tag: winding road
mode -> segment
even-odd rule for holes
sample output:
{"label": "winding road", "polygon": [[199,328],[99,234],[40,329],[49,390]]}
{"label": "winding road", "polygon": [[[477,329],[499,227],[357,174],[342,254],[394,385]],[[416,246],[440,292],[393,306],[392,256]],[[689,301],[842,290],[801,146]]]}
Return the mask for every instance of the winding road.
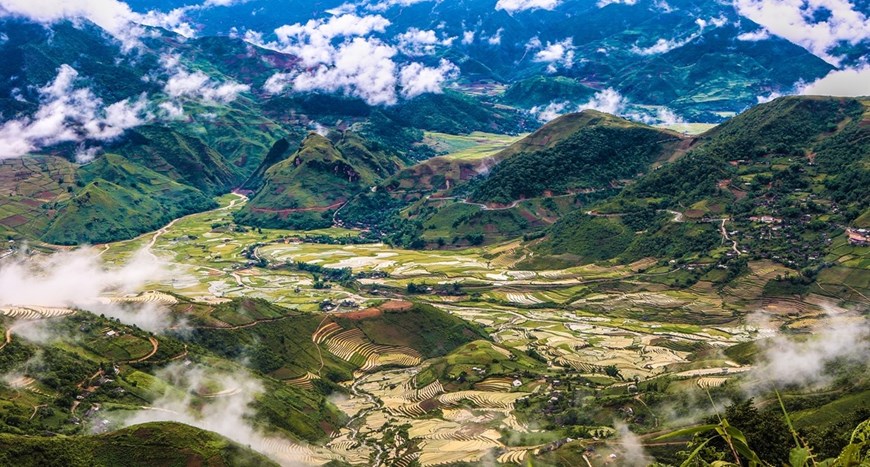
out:
{"label": "winding road", "polygon": [[738,249],[738,245],[737,241],[732,239],[728,234],[726,228],[725,230],[725,225],[728,220],[727,218],[722,218],[720,226],[720,232],[723,238],[723,241],[728,241],[732,242],[732,248],[735,253],[739,256],[743,253]]}
{"label": "winding road", "polygon": [[149,242],[145,248],[145,252],[156,261],[158,260],[157,256],[153,253],[152,249],[161,236],[165,235],[171,227],[179,221],[193,216],[232,209],[237,203],[243,202],[248,200],[247,196],[235,192],[230,193],[238,198],[232,200],[227,206],[223,206],[212,210],[190,214],[173,220],[163,227],[153,233]]}

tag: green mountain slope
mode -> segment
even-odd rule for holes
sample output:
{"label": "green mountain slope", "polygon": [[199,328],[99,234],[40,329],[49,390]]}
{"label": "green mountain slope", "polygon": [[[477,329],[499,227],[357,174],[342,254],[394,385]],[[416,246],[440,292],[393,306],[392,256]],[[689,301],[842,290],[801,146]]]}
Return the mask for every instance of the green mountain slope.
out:
{"label": "green mountain slope", "polygon": [[106,434],[93,436],[23,436],[0,433],[0,465],[39,466],[110,466],[117,465],[140,466],[185,466],[198,465],[214,467],[247,466],[278,466],[273,461],[217,434],[182,424],[167,423],[150,423],[134,426]]}
{"label": "green mountain slope", "polygon": [[350,132],[331,134],[332,140],[314,133],[310,134],[293,155],[273,165],[265,171],[261,187],[242,210],[238,213],[237,220],[241,223],[260,226],[300,228],[312,228],[331,225],[331,213],[354,195],[395,172],[401,165],[401,161],[371,147],[367,141]]}
{"label": "green mountain slope", "polygon": [[605,188],[623,179],[633,178],[649,169],[650,165],[658,159],[670,157],[681,139],[679,135],[634,123],[598,112],[586,110],[577,119],[585,122],[583,127],[546,149],[530,153],[522,152],[507,158],[493,169],[491,173],[473,192],[471,198],[477,201],[506,203],[514,200],[541,196],[546,192],[558,194],[579,190],[593,190]]}
{"label": "green mountain slope", "polygon": [[[249,365],[256,370],[278,379],[289,380],[303,376],[309,372],[318,373],[328,380],[336,383],[352,379],[354,371],[362,367],[366,360],[356,356],[349,360],[345,360],[327,351],[324,343],[315,343],[312,338],[318,331],[333,322],[345,330],[357,329],[363,332],[367,340],[378,345],[413,349],[425,358],[440,356],[467,342],[486,337],[486,333],[476,326],[429,305],[404,302],[388,302],[383,306],[358,312],[336,314],[325,319],[322,315],[288,312],[289,318],[274,321],[267,326],[257,326],[234,330],[215,328],[196,329],[191,335],[192,342],[227,358],[249,357]],[[397,303],[403,303],[401,310],[388,308]]]}
{"label": "green mountain slope", "polygon": [[523,108],[531,108],[537,106],[545,106],[552,102],[562,102],[581,103],[593,96],[596,90],[568,77],[558,76],[537,76],[512,83],[500,98],[501,103]]}
{"label": "green mountain slope", "polygon": [[844,228],[867,226],[870,196],[870,102],[847,98],[789,97],[761,105],[705,133],[686,156],[636,180],[615,197],[596,203],[588,215],[577,213],[561,218],[533,248],[540,255],[574,255],[566,261],[634,260],[649,257],[695,261],[727,271],[738,271],[741,260],[771,259],[797,271],[794,279],[805,286],[817,278],[836,282],[835,277],[847,276],[860,262],[850,261]]}
{"label": "green mountain slope", "polygon": [[214,202],[197,189],[181,184],[151,170],[116,155],[107,155],[81,168],[77,174],[78,182],[84,186],[69,200],[61,203],[51,224],[43,235],[44,241],[61,244],[105,242],[120,238],[131,238],[143,232],[155,229],[180,216],[214,207]]}
{"label": "green mountain slope", "polygon": [[213,194],[225,192],[236,184],[240,177],[240,170],[228,162],[219,152],[205,144],[202,140],[184,134],[165,127],[153,126],[144,126],[128,132],[124,139],[110,147],[110,151],[123,155],[129,159],[175,180],[192,186],[206,193]]}

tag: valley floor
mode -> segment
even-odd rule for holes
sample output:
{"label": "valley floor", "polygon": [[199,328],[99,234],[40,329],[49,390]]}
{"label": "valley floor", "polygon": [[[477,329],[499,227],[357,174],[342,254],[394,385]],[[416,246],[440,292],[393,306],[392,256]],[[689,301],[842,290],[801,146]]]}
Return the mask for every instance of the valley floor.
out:
{"label": "valley floor", "polygon": [[[765,284],[786,269],[768,261],[751,262],[748,273],[731,286],[719,289],[703,281],[684,289],[667,285],[691,265],[659,265],[653,260],[614,266],[589,265],[559,270],[526,271],[513,268],[528,254],[518,242],[467,250],[421,251],[395,249],[383,244],[312,244],[311,236],[325,235],[337,242],[356,233],[336,228],[313,232],[244,229],[232,224],[232,213],[246,202],[245,196],[233,194],[220,198],[221,208],[174,220],[160,230],[126,241],[92,247],[106,264],[122,265],[143,252],[166,265],[166,278],[148,285],[149,294],[106,297],[107,301],[177,303],[177,295],[201,304],[216,305],[238,297],[260,298],[298,312],[323,314],[324,319],[310,337],[320,351],[320,367],[278,377],[287,385],[309,391],[322,376],[324,351],[357,366],[353,380],[343,383],[346,395],[331,400],[350,420],[323,446],[290,445],[276,441],[259,448],[279,461],[321,464],[337,459],[354,465],[441,465],[490,459],[501,464],[519,464],[570,444],[591,465],[605,464],[618,449],[605,439],[613,435],[612,420],[625,418],[643,432],[656,433],[674,426],[674,416],[645,403],[645,394],[655,393],[658,399],[690,394],[695,398],[708,391],[765,378],[734,350],[759,340],[829,324],[838,300],[815,294],[800,298],[765,294]],[[376,336],[346,331],[332,320],[396,307],[408,299],[427,303],[483,327],[492,338],[468,343],[441,357],[423,359],[415,349],[379,346]],[[556,417],[567,403],[587,410],[585,428],[569,436],[546,420],[549,413]],[[352,288],[333,281],[324,285],[316,274],[286,266],[297,262],[333,270],[349,268],[357,278]],[[3,308],[3,315],[45,319],[64,313],[36,307],[27,309]],[[225,322],[212,315],[215,325],[229,331],[264,325],[281,317]],[[145,361],[157,351],[156,339],[152,350],[138,361]],[[15,338],[13,328],[7,329],[6,343]]]}

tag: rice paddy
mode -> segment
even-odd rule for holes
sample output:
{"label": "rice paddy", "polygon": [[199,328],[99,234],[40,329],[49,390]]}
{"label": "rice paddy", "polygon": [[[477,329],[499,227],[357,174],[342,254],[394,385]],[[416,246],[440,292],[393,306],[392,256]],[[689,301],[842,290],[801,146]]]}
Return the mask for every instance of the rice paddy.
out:
{"label": "rice paddy", "polygon": [[[337,238],[356,234],[339,228],[310,233],[243,229],[231,224],[231,214],[246,200],[234,195],[221,198],[220,209],[181,218],[159,231],[133,240],[95,247],[105,262],[120,264],[142,249],[164,262],[171,274],[137,294],[104,297],[110,303],[168,306],[179,304],[179,296],[190,298],[196,306],[213,306],[236,297],[260,298],[302,312],[323,314],[324,319],[310,337],[318,348],[355,367],[354,380],[346,385],[347,396],[333,403],[351,419],[324,447],[271,440],[261,449],[286,462],[321,466],[337,459],[355,465],[434,465],[477,461],[492,456],[501,464],[521,464],[538,455],[542,446],[510,444],[502,433],[538,433],[517,417],[517,404],[533,395],[551,392],[559,375],[580,374],[600,390],[621,390],[633,381],[640,383],[666,377],[700,390],[716,388],[738,378],[751,368],[721,356],[721,349],[778,333],[776,326],[760,328],[742,321],[740,311],[757,307],[783,319],[796,307],[808,313],[821,309],[810,302],[764,301],[763,286],[783,270],[771,262],[750,262],[749,273],[721,292],[707,282],[676,291],[661,285],[660,278],[679,271],[645,261],[624,265],[591,265],[539,271],[515,270],[516,258],[525,254],[518,242],[461,250],[420,251],[396,249],[384,244],[324,244],[305,241],[305,235],[321,234]],[[412,283],[419,291],[412,297],[484,327],[494,342],[474,341],[441,358],[425,359],[417,349],[379,343],[359,328],[344,328],[338,323],[345,313],[365,314],[372,306],[383,306],[385,297],[403,296]],[[352,289],[333,282],[324,287],[315,275],[285,265],[302,263],[366,274]],[[42,319],[74,313],[72,309],[30,306],[0,307],[0,314],[13,319]],[[275,376],[291,387],[311,392],[322,376],[313,367],[306,372]],[[255,318],[230,315],[210,317],[229,326],[249,324]],[[792,322],[793,326],[813,326],[813,313]],[[693,349],[716,349],[714,357],[700,359]],[[233,388],[227,388],[201,397],[231,396]],[[450,141],[452,150],[461,150],[462,141]],[[597,427],[607,436],[608,426]]]}

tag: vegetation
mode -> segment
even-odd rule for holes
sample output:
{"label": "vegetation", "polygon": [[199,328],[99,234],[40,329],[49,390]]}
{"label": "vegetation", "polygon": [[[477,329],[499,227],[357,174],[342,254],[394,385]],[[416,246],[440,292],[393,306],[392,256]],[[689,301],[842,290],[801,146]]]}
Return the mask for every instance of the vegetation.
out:
{"label": "vegetation", "polygon": [[137,465],[185,466],[193,464],[217,467],[226,466],[274,466],[278,465],[267,458],[214,433],[178,423],[148,423],[97,436],[64,436],[40,437],[0,434],[0,463],[27,466],[78,466],[109,465]]}

